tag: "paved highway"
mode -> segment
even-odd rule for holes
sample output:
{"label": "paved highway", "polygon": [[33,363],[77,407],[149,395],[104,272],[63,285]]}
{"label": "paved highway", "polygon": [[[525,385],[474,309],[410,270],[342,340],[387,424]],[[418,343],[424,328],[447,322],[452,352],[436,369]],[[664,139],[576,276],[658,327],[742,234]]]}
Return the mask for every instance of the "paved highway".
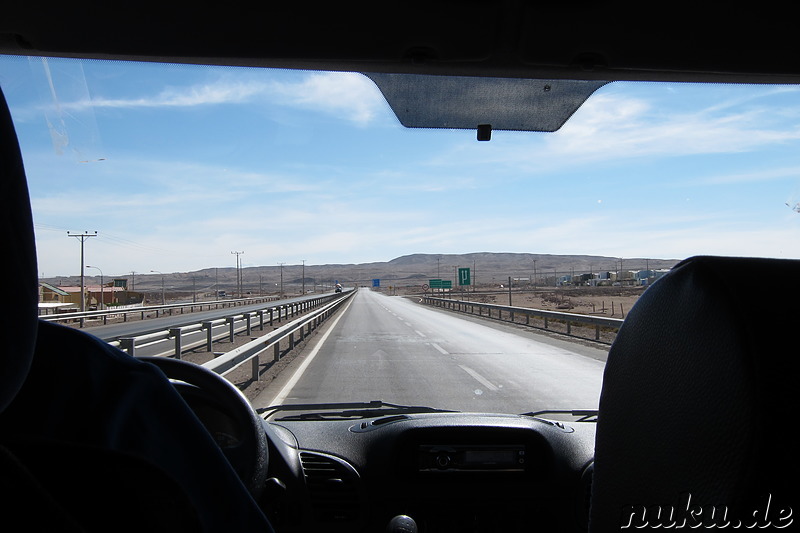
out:
{"label": "paved highway", "polygon": [[304,356],[299,357],[254,402],[256,408],[278,403],[304,403],[382,400],[396,403],[428,406],[462,411],[519,413],[542,409],[597,409],[606,351],[563,341],[501,324],[460,316],[423,306],[404,298],[387,296],[368,290],[360,290],[345,310],[332,321],[329,329],[315,338],[315,343]]}

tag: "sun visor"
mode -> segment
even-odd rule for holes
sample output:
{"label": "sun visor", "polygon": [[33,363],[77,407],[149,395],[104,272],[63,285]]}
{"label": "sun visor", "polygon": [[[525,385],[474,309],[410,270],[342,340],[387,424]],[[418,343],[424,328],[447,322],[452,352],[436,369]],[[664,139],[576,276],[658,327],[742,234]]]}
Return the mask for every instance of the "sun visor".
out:
{"label": "sun visor", "polygon": [[502,78],[464,77],[406,74],[378,73],[363,73],[375,82],[401,123],[410,128],[478,129],[479,134],[499,130],[550,132],[558,130],[595,90],[610,82],[606,81],[564,80],[545,80]]}

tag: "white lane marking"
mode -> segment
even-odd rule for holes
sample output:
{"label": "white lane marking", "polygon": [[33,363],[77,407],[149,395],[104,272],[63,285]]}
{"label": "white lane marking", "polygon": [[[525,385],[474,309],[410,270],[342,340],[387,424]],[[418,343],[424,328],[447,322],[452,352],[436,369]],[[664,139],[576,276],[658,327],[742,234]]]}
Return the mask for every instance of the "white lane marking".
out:
{"label": "white lane marking", "polygon": [[415,330],[416,333],[421,337],[425,338],[427,336],[418,330]]}
{"label": "white lane marking", "polygon": [[311,362],[317,354],[328,337],[335,328],[339,321],[345,314],[354,300],[351,298],[347,305],[335,319],[331,325],[303,362],[297,369],[290,379],[268,405],[281,405],[291,390],[297,383]]}
{"label": "white lane marking", "polygon": [[493,384],[477,372],[469,367],[463,365],[459,365],[462,369],[487,388],[492,391],[496,391],[499,390],[498,387]]}
{"label": "white lane marking", "polygon": [[432,346],[441,353],[445,355],[449,355],[449,352],[448,352],[443,348],[436,343],[431,343],[431,347]]}

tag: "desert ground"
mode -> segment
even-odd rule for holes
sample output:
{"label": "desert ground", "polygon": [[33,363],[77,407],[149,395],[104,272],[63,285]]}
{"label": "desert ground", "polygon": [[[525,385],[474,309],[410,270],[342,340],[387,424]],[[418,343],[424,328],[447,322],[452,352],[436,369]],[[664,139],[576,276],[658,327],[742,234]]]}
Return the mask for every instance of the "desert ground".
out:
{"label": "desert ground", "polygon": [[443,297],[493,304],[514,306],[601,316],[612,318],[624,318],[628,312],[644,291],[644,287],[556,287],[546,288],[538,287],[534,289],[512,289],[510,296],[507,289],[480,289],[476,292],[466,291],[453,291],[452,295],[448,294]]}

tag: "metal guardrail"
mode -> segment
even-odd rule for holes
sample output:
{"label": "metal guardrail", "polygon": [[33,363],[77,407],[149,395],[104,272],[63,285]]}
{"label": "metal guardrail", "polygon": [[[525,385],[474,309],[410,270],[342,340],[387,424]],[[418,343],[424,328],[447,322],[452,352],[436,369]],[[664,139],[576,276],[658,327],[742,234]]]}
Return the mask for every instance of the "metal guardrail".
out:
{"label": "metal guardrail", "polygon": [[[335,312],[358,291],[353,290],[341,294],[339,299],[328,304],[308,316],[303,317],[276,330],[260,338],[254,340],[202,365],[207,368],[223,376],[249,361],[251,364],[252,378],[255,382],[259,380],[260,355],[272,349],[273,355],[273,362],[279,361],[281,356],[281,343],[288,340],[287,350],[291,350],[297,342],[301,341]],[[299,337],[295,338],[296,333]]]}
{"label": "metal guardrail", "polygon": [[79,321],[80,327],[84,326],[85,320],[89,319],[102,318],[105,325],[109,318],[121,315],[126,323],[129,315],[140,314],[143,321],[146,313],[155,313],[156,318],[162,313],[167,311],[171,313],[175,310],[179,310],[182,315],[187,308],[189,312],[202,311],[204,307],[209,310],[262,303],[273,301],[278,297],[270,297],[261,297],[240,299],[220,300],[205,302],[191,302],[154,306],[128,307],[120,309],[110,309],[93,311],[58,313],[38,316],[42,320],[54,322],[73,321]]}
{"label": "metal guardrail", "polygon": [[[594,326],[595,341],[600,341],[601,328],[606,328],[618,330],[624,321],[623,319],[608,318],[589,315],[551,311],[529,308],[446,299],[423,296],[420,301],[425,304],[460,312],[523,324],[534,327],[538,327],[530,319],[540,319],[543,324],[540,329],[550,330],[551,322],[566,323],[566,334],[573,336],[572,325],[576,324],[584,326]],[[520,323],[517,319],[524,316],[525,321]]]}
{"label": "metal guardrail", "polygon": [[[205,345],[207,351],[213,351],[213,342],[226,337],[232,342],[236,334],[244,331],[247,335],[251,335],[254,328],[264,329],[266,324],[271,326],[329,302],[341,299],[342,294],[330,294],[325,296],[271,307],[243,313],[236,313],[213,320],[208,320],[145,334],[121,338],[108,343],[125,351],[132,356],[142,355],[155,356],[170,356],[181,359],[182,353]],[[349,296],[350,292],[344,294]]]}

